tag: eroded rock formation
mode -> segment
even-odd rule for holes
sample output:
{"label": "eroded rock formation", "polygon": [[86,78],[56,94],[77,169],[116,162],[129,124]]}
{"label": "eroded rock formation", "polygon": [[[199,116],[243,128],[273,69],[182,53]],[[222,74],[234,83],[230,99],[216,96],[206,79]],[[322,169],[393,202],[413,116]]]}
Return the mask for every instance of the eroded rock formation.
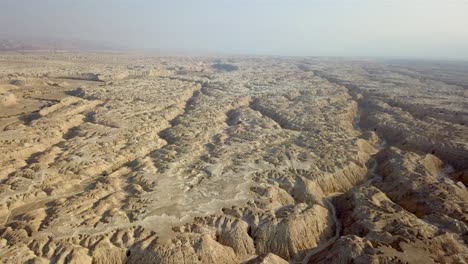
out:
{"label": "eroded rock formation", "polygon": [[161,58],[63,53],[39,55],[1,54],[0,71],[0,263],[360,263],[464,263],[468,261],[468,199],[467,182],[468,144],[466,79],[442,68],[306,58],[231,58],[228,65],[209,58]]}

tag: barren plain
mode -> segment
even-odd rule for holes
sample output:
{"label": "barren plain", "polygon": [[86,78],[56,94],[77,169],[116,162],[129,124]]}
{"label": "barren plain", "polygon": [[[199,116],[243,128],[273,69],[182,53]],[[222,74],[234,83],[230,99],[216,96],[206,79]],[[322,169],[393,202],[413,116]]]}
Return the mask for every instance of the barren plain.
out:
{"label": "barren plain", "polygon": [[288,57],[277,58],[263,57],[155,57],[139,55],[59,53],[2,53],[0,61],[0,263],[468,263],[468,65],[462,63],[358,60]]}

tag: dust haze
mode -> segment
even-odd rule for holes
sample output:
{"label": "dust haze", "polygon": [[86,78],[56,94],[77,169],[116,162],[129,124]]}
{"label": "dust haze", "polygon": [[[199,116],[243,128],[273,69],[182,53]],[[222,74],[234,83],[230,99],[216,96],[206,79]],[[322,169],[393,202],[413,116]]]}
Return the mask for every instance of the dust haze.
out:
{"label": "dust haze", "polygon": [[468,8],[468,2],[463,0],[439,1],[435,0],[421,1],[386,0],[382,1],[360,0],[329,1],[319,0],[302,0],[284,1],[280,0],[228,1],[205,0],[196,2],[187,0],[167,1],[154,1],[144,0],[132,1],[116,0],[93,1],[89,0],[68,2],[53,0],[40,1],[21,0],[17,1],[2,1],[0,12],[0,38],[58,42],[84,42],[114,49],[155,51],[167,54],[214,54],[324,56],[362,56],[434,59],[468,59],[468,18],[465,13]]}

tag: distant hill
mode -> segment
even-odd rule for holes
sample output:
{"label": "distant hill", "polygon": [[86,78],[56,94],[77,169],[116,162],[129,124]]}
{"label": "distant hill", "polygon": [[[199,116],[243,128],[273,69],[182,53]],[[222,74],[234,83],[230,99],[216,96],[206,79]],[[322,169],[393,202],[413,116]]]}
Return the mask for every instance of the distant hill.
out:
{"label": "distant hill", "polygon": [[56,40],[25,40],[3,39],[0,36],[0,52],[11,52],[44,51],[54,51],[58,52],[75,51],[115,51],[116,49],[109,46],[83,41]]}

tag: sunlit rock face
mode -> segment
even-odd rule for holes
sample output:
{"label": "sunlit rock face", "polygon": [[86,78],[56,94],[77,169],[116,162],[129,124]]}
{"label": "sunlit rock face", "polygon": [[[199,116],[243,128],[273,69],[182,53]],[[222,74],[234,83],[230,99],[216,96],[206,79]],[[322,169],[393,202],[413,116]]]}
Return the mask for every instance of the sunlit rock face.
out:
{"label": "sunlit rock face", "polygon": [[305,58],[256,58],[152,57],[99,54],[0,54],[0,263],[400,263],[463,263],[468,261],[468,194],[467,190],[468,148],[467,65],[456,66]]}

